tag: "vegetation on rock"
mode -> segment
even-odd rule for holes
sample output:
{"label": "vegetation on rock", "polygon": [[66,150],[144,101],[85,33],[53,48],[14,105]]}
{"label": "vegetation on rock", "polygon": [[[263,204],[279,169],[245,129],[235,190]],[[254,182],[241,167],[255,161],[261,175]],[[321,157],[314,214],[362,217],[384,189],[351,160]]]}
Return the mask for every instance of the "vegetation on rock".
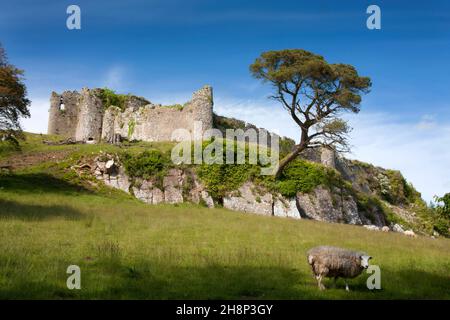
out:
{"label": "vegetation on rock", "polygon": [[118,107],[121,111],[125,111],[126,103],[127,99],[131,96],[128,94],[117,94],[115,91],[108,88],[104,88],[99,90],[99,94],[100,98],[102,101],[104,109],[106,109],[110,107],[110,106],[114,106]]}

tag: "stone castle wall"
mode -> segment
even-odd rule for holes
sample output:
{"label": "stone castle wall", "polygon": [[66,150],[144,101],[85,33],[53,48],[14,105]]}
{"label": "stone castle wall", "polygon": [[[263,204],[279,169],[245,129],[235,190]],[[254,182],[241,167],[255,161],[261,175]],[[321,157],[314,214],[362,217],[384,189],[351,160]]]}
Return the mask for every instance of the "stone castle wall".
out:
{"label": "stone castle wall", "polygon": [[[91,140],[113,142],[117,135],[130,140],[157,141],[172,141],[172,133],[177,129],[185,129],[194,134],[194,121],[201,121],[203,126],[197,134],[201,134],[206,130],[211,129],[213,125],[213,99],[211,87],[206,86],[193,94],[193,98],[183,106],[178,105],[168,106],[155,105],[142,98],[132,96],[127,100],[123,111],[115,106],[111,106],[105,110],[99,95],[99,89],[82,89],[81,93],[67,91],[60,95],[53,92],[50,101],[48,134],[57,134],[69,137],[79,141],[87,141]],[[175,140],[183,139],[179,137]]]}
{"label": "stone castle wall", "polygon": [[66,91],[60,95],[54,92],[52,94],[50,100],[50,105],[48,127],[48,133],[75,138],[79,114],[79,103],[81,98],[81,94],[75,91]]}

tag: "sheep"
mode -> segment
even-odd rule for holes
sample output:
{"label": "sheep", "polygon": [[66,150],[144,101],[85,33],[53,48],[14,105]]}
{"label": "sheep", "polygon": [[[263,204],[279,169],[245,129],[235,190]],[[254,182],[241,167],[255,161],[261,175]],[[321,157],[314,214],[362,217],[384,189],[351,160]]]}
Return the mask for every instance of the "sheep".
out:
{"label": "sheep", "polygon": [[404,231],[404,235],[407,235],[405,236],[416,238],[417,236],[414,232],[413,230],[406,230],[408,231]]}
{"label": "sheep", "polygon": [[380,230],[379,227],[378,227],[374,225],[363,225],[363,227],[369,230],[374,231],[378,231]]}
{"label": "sheep", "polygon": [[351,279],[361,274],[363,269],[367,269],[369,265],[369,260],[373,258],[364,252],[360,252],[329,246],[320,246],[311,249],[307,253],[307,260],[312,269],[313,275],[316,279],[320,290],[324,290],[325,287],[322,282],[323,277],[334,278],[334,283],[336,286],[336,280],[340,277],[345,279],[346,291],[349,291],[348,283],[346,279]]}
{"label": "sheep", "polygon": [[390,230],[388,226],[383,226],[381,230],[384,232],[389,232]]}

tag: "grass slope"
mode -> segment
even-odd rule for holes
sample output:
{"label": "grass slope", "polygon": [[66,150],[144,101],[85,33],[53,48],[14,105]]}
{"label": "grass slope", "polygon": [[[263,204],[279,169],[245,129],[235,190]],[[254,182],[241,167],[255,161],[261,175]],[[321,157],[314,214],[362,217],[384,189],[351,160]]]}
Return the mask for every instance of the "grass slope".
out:
{"label": "grass slope", "polygon": [[[24,173],[17,175],[0,176],[0,298],[143,298],[147,299],[202,298],[311,299],[331,298],[370,299],[449,298],[450,242],[445,239],[434,240],[427,238],[410,239],[402,235],[371,232],[355,226],[255,216],[218,209],[210,209],[194,206],[148,206],[120,192],[104,190],[97,194],[43,173]],[[337,282],[340,288],[319,292],[306,262],[305,253],[310,247],[327,244],[365,250],[374,257],[373,262],[382,268],[382,291],[369,291],[365,286],[366,273],[350,282],[352,290],[349,294],[343,290],[343,282]],[[82,290],[67,290],[66,285],[66,268],[73,263],[81,267]]]}
{"label": "grass slope", "polygon": [[[40,298],[49,299],[105,299],[109,298],[126,299],[220,299],[394,299],[429,298],[450,299],[450,243],[449,239],[407,238],[401,234],[372,232],[356,226],[258,216],[234,212],[223,209],[209,209],[192,205],[169,206],[148,206],[124,193],[104,187],[83,186],[76,178],[61,171],[64,162],[87,153],[112,150],[118,147],[103,145],[47,146],[39,142],[48,136],[30,135],[21,153],[10,151],[0,152],[1,160],[12,160],[21,169],[13,174],[0,174],[0,299]],[[350,282],[351,292],[345,292],[342,280],[338,282],[338,287],[322,292],[318,290],[307,263],[305,253],[311,247],[324,244],[340,246],[366,251],[375,258],[371,261],[381,267],[382,290],[370,291],[364,286],[368,275],[364,273]],[[67,290],[67,267],[73,264],[81,266],[81,290]],[[130,149],[141,150],[151,147],[169,151],[170,144],[136,144]],[[65,158],[58,158],[59,164],[47,157],[34,159],[55,151],[65,152]]]}

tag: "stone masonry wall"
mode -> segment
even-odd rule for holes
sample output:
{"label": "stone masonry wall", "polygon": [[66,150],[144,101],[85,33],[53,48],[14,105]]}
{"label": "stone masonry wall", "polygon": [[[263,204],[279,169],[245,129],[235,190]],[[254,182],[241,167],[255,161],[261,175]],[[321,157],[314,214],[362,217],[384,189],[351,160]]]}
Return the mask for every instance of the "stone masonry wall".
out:
{"label": "stone masonry wall", "polygon": [[[104,127],[103,136],[106,140],[111,140],[110,133],[120,134],[122,137],[126,137],[130,140],[159,141],[182,140],[182,136],[172,139],[172,133],[177,129],[187,129],[192,135],[194,132],[194,121],[201,121],[203,126],[197,134],[201,134],[206,130],[212,128],[212,110],[213,106],[212,91],[211,87],[206,86],[193,94],[193,98],[182,107],[178,106],[171,106],[167,107],[153,104],[148,104],[137,109],[131,108],[127,108],[124,112],[120,113],[113,109],[107,110],[108,118],[108,125]],[[111,117],[115,117],[113,124],[111,121]]]}
{"label": "stone masonry wall", "polygon": [[[52,134],[61,135],[69,137],[75,137],[79,113],[79,102],[81,97],[80,93],[73,91],[67,91],[60,95],[55,92],[52,92],[50,100],[50,104],[48,128],[48,134]],[[64,109],[61,108],[63,104]]]}
{"label": "stone masonry wall", "polygon": [[[82,89],[81,93],[67,91],[60,95],[52,92],[49,118],[48,133],[63,135],[81,141],[93,140],[97,141],[102,140],[108,142],[113,142],[116,135],[132,140],[159,141],[182,140],[182,136],[172,139],[172,133],[177,129],[186,129],[192,134],[195,128],[194,121],[201,121],[203,126],[198,128],[197,134],[202,134],[205,130],[213,128],[213,99],[211,87],[206,86],[193,94],[193,98],[183,106],[176,105],[167,107],[153,104],[142,98],[132,96],[126,104],[126,109],[122,112],[119,108],[112,106],[105,111],[97,89]],[[61,102],[64,103],[65,110],[60,109]]]}

